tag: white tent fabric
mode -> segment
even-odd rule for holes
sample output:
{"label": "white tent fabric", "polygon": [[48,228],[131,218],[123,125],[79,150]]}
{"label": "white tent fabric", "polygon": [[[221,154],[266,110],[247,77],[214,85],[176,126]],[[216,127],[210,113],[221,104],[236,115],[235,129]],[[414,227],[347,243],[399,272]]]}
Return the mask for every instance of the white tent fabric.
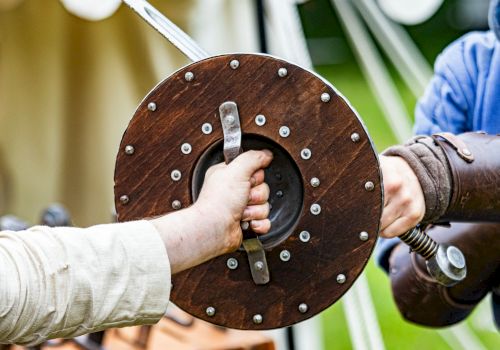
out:
{"label": "white tent fabric", "polygon": [[60,0],[64,7],[71,13],[84,19],[92,21],[96,21],[104,19],[109,17],[117,11],[121,4],[121,0]]}
{"label": "white tent fabric", "polygon": [[444,0],[421,0],[417,1],[413,0],[378,0],[379,6],[386,15],[393,20],[402,24],[409,25],[416,25],[424,22],[434,15],[442,4]]}

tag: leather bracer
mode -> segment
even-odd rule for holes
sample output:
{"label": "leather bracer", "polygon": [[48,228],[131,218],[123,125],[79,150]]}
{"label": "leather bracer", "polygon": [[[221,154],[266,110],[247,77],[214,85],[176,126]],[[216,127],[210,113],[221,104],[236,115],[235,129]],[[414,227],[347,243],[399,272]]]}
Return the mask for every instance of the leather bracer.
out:
{"label": "leather bracer", "polygon": [[444,215],[440,218],[439,222],[452,221],[479,221],[500,222],[500,136],[474,132],[455,135],[448,133],[433,134],[434,141],[442,148],[447,159],[451,174],[452,182],[452,188],[450,201]]}
{"label": "leather bracer", "polygon": [[459,322],[469,315],[478,302],[499,283],[500,261],[498,254],[500,247],[500,224],[487,223],[477,224],[453,223],[450,227],[434,226],[426,232],[439,243],[446,242],[459,248],[463,253],[467,261],[468,276],[460,283],[452,287],[445,287],[435,281],[427,272],[424,259],[414,253],[410,253],[406,245],[401,244],[394,249],[389,260],[390,266],[390,276],[393,295],[396,303],[403,317],[409,321],[419,324],[436,327],[446,326]]}

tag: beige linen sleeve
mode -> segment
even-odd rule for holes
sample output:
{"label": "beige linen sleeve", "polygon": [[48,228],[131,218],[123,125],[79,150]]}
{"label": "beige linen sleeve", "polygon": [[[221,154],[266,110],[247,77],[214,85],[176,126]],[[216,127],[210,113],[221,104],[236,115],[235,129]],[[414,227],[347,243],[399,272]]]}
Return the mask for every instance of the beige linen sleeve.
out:
{"label": "beige linen sleeve", "polygon": [[50,338],[75,336],[108,328],[155,323],[164,315],[168,302],[171,284],[170,267],[165,247],[155,227],[147,221],[136,221],[127,223],[100,225],[84,229],[74,228],[52,228],[37,226],[25,231],[15,232],[5,231],[0,233],[0,337],[0,343],[36,344]]}

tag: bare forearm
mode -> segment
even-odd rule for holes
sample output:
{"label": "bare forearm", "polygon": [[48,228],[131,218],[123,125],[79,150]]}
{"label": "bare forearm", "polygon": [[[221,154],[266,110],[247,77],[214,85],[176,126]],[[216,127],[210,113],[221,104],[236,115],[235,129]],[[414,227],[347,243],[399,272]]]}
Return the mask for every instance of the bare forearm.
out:
{"label": "bare forearm", "polygon": [[175,212],[165,216],[154,219],[151,221],[158,231],[168,253],[172,274],[176,273],[202,263],[224,252],[226,248],[224,240],[217,240],[215,233],[223,230],[216,227],[217,223],[208,216],[204,216],[202,211],[195,206],[192,207]]}

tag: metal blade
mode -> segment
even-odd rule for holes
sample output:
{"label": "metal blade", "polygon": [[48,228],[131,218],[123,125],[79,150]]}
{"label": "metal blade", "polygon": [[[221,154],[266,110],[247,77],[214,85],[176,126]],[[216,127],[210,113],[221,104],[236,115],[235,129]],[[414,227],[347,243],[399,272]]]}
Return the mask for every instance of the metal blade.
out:
{"label": "metal blade", "polygon": [[131,8],[149,24],[182,52],[186,56],[193,61],[198,61],[210,56],[188,35],[145,0],[121,0]]}

